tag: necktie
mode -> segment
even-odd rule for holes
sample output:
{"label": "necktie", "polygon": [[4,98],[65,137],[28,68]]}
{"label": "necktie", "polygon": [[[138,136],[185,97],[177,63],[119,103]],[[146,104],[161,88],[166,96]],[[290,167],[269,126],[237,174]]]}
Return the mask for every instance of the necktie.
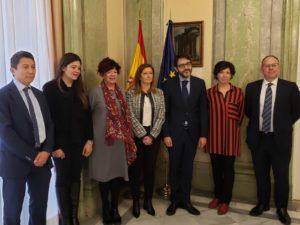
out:
{"label": "necktie", "polygon": [[32,122],[34,134],[35,143],[35,147],[40,147],[40,144],[39,133],[37,119],[34,110],[33,104],[29,95],[28,89],[29,91],[30,87],[27,87],[23,89],[23,90],[25,94],[28,105],[30,116]]}
{"label": "necktie", "polygon": [[182,92],[183,98],[186,104],[188,103],[188,98],[189,96],[187,86],[188,81],[184,80],[183,82],[182,80]]}
{"label": "necktie", "polygon": [[262,131],[265,133],[270,132],[271,124],[272,106],[272,91],[271,87],[272,83],[268,83],[268,88],[267,86],[265,98],[263,111],[262,116],[263,120]]}

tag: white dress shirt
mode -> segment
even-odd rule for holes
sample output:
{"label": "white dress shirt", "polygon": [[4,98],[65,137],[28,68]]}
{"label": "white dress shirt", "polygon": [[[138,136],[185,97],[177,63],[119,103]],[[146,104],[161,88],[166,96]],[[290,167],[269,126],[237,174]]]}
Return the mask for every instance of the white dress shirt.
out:
{"label": "white dress shirt", "polygon": [[152,113],[152,109],[149,97],[146,94],[144,98],[143,113],[143,120],[142,125],[146,127],[151,126]]}
{"label": "white dress shirt", "polygon": [[180,75],[179,74],[180,86],[182,91],[182,81],[188,81],[186,86],[188,91],[188,94],[190,94],[190,75],[188,78],[184,78]]}
{"label": "white dress shirt", "polygon": [[[32,88],[29,88],[28,93],[33,105],[34,110],[36,117],[38,126],[39,136],[40,143],[43,143],[45,141],[46,137],[46,133],[44,120],[40,107],[39,103],[31,89]],[[15,79],[13,79],[13,81],[17,88],[28,110],[28,114],[29,112],[30,114],[28,105],[25,94],[23,89],[28,86],[26,86]]]}

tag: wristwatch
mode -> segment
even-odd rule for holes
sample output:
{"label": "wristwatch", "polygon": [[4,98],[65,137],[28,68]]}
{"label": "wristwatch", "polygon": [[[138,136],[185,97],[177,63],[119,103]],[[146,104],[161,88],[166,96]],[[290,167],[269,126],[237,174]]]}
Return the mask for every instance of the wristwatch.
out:
{"label": "wristwatch", "polygon": [[86,144],[93,145],[93,140],[87,140]]}

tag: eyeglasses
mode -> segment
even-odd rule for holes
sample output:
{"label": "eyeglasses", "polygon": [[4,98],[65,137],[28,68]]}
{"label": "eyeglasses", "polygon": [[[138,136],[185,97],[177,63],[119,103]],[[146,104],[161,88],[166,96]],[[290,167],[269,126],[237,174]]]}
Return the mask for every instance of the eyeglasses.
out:
{"label": "eyeglasses", "polygon": [[186,67],[191,67],[192,65],[192,63],[190,62],[188,62],[184,64],[179,64],[177,67],[181,69],[185,68]]}
{"label": "eyeglasses", "polygon": [[266,68],[274,68],[278,66],[280,64],[277,63],[273,63],[275,64],[264,64],[263,67]]}

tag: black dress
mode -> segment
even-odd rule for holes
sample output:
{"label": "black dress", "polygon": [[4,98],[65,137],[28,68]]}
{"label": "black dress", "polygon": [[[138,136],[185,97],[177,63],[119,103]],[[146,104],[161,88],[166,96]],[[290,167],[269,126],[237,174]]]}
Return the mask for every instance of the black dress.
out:
{"label": "black dress", "polygon": [[44,85],[43,90],[47,100],[50,109],[51,115],[55,128],[55,144],[54,150],[61,149],[65,152],[65,159],[54,158],[57,176],[56,179],[56,186],[68,186],[73,182],[80,182],[80,176],[83,158],[82,153],[83,148],[87,140],[93,140],[93,135],[92,126],[91,113],[89,108],[85,109],[79,97],[76,93],[76,83],[73,83],[73,87],[67,87],[61,79],[61,84],[62,92],[59,88],[57,80],[52,80]]}

